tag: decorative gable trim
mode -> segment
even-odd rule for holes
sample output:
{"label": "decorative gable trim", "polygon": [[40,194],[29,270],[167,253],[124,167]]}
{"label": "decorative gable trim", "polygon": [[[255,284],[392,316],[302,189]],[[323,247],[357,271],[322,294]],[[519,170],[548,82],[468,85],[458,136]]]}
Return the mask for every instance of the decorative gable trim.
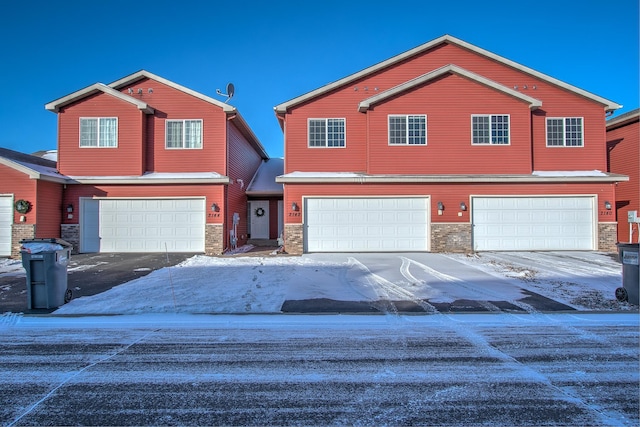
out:
{"label": "decorative gable trim", "polygon": [[449,64],[440,68],[408,81],[388,90],[382,92],[376,95],[361,101],[358,108],[360,112],[366,112],[373,105],[380,102],[447,74],[455,74],[504,93],[528,103],[531,110],[537,109],[543,105],[541,101],[512,89],[453,64]]}
{"label": "decorative gable trim", "polygon": [[223,109],[223,111],[230,113],[236,112],[236,108],[230,105],[195,91],[154,74],[145,70],[141,70],[137,72],[109,84],[109,87],[119,90],[132,84],[139,80],[146,78],[151,79],[170,87],[217,106]]}
{"label": "decorative gable trim", "polygon": [[140,110],[147,114],[153,114],[155,110],[146,103],[126,95],[108,86],[101,83],[95,83],[95,84],[53,101],[45,105],[45,109],[57,113],[63,107],[72,103],[99,92],[107,94],[128,103],[135,105]]}
{"label": "decorative gable trim", "polygon": [[623,107],[621,105],[566,83],[483,49],[449,35],[444,35],[440,37],[353,74],[300,96],[278,105],[273,108],[277,114],[284,114],[292,107],[329,92],[352,82],[370,75],[444,43],[453,44],[535,77],[541,80],[577,94],[605,106],[605,111],[612,111]]}

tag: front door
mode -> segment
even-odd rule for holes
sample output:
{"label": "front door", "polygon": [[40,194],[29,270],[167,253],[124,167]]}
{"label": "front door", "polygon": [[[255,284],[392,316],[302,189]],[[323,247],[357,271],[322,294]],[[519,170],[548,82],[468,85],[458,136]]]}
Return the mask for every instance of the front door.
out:
{"label": "front door", "polygon": [[269,239],[269,201],[251,201],[250,204],[251,237],[253,239]]}

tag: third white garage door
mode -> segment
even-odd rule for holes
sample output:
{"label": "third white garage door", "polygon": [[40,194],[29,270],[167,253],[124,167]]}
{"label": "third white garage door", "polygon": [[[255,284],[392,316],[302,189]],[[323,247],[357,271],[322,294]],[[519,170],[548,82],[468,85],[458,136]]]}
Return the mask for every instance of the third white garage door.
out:
{"label": "third white garage door", "polygon": [[427,251],[429,239],[429,197],[407,197],[405,198],[307,198],[305,204],[305,252],[365,252],[388,251]]}
{"label": "third white garage door", "polygon": [[168,199],[83,199],[81,235],[81,252],[165,252],[204,252],[205,218],[205,198],[177,198]]}
{"label": "third white garage door", "polygon": [[479,251],[488,250],[595,250],[595,197],[473,197],[472,202],[473,226],[473,249]]}

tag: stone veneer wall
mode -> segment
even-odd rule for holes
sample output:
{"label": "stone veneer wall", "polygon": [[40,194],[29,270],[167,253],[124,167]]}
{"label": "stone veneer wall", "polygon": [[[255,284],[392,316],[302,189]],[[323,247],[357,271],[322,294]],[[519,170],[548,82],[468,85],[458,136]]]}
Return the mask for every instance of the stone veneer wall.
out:
{"label": "stone veneer wall", "polygon": [[20,250],[21,246],[20,241],[24,239],[31,239],[35,237],[35,224],[12,224],[12,233],[11,258],[21,258]]}
{"label": "stone veneer wall", "polygon": [[76,254],[79,253],[80,231],[80,226],[77,224],[61,224],[61,239],[67,242],[72,245],[72,254]]}
{"label": "stone veneer wall", "polygon": [[598,251],[617,252],[617,248],[616,244],[617,240],[617,223],[598,223]]}
{"label": "stone veneer wall", "polygon": [[223,253],[224,249],[224,228],[222,224],[205,224],[205,255],[219,255]]}
{"label": "stone veneer wall", "polygon": [[284,235],[285,241],[285,245],[284,249],[288,254],[299,255],[303,254],[304,247],[303,244],[303,224],[285,224]]}
{"label": "stone veneer wall", "polygon": [[471,224],[467,223],[431,223],[431,252],[472,252]]}

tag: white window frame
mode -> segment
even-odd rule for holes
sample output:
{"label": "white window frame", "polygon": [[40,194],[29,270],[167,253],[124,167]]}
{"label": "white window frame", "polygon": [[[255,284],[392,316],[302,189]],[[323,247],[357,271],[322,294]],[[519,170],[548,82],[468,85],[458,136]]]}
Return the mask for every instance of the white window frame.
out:
{"label": "white window frame", "polygon": [[[172,150],[181,150],[202,149],[204,144],[203,140],[204,136],[203,119],[165,119],[165,149]],[[200,126],[199,146],[189,147],[185,146],[186,142],[186,137],[187,129],[186,122],[199,122]],[[168,146],[169,132],[169,123],[182,123],[181,141],[181,146]]]}
{"label": "white window frame", "polygon": [[[427,135],[428,131],[427,118],[427,114],[390,114],[387,121],[388,129],[388,146],[427,146]],[[404,118],[404,135],[393,135],[393,139],[404,139],[404,142],[392,142],[392,129],[391,122],[392,118]],[[424,135],[410,135],[410,118],[417,118],[415,117],[424,118]],[[413,138],[424,139],[424,142],[412,143],[409,140]]]}
{"label": "white window frame", "polygon": [[[553,148],[579,148],[584,147],[584,117],[548,117],[545,121],[545,129],[546,147]],[[560,120],[562,124],[562,144],[550,144],[549,137],[549,124],[550,120]],[[567,135],[572,131],[567,129],[567,120],[579,120],[580,131],[579,134],[579,144],[575,144],[567,145]]]}
{"label": "white window frame", "polygon": [[[79,148],[118,148],[118,137],[119,125],[117,117],[79,117]],[[104,145],[102,132],[101,131],[101,122],[104,120],[115,120],[115,133],[114,138],[113,145]],[[96,126],[95,145],[89,145],[83,144],[83,121],[96,121]]]}
{"label": "white window frame", "polygon": [[[307,132],[308,148],[346,148],[346,118],[307,118]],[[329,145],[329,121],[342,121],[342,145]],[[312,120],[317,122],[324,121],[323,138],[323,145],[311,145],[311,130]],[[333,132],[334,135],[338,133]]]}
{"label": "white window frame", "polygon": [[[510,114],[471,114],[471,144],[475,146],[510,146],[511,128],[511,123]],[[480,137],[474,134],[474,118],[488,118],[488,128],[489,134],[488,133],[489,142],[477,142],[476,139]],[[503,136],[494,135],[494,131],[498,133],[499,129],[494,129],[494,124],[493,119],[499,117],[507,117],[507,131],[506,142],[494,142],[495,139],[505,137]]]}

